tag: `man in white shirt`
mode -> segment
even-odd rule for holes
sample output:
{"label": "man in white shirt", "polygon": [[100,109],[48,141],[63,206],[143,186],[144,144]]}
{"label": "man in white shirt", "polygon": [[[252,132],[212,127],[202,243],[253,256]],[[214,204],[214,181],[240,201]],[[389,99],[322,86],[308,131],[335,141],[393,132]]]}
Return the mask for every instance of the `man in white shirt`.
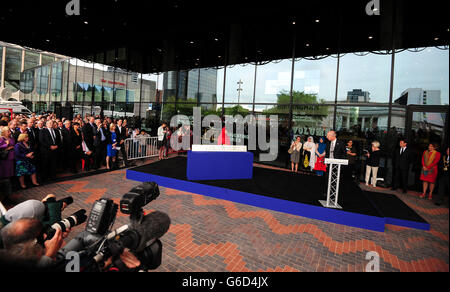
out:
{"label": "man in white shirt", "polygon": [[166,145],[165,144],[165,136],[167,132],[167,125],[166,123],[162,123],[162,125],[158,128],[157,132],[158,140],[159,158],[159,160],[163,159],[164,157]]}

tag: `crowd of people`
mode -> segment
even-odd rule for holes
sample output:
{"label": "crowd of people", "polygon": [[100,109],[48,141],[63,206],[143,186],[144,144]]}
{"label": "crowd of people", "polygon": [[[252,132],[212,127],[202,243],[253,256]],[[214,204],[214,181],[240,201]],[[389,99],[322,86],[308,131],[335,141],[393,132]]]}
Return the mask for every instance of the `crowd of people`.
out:
{"label": "crowd of people", "polygon": [[67,171],[77,173],[81,170],[87,171],[101,168],[112,169],[118,167],[117,160],[119,153],[124,164],[128,165],[127,154],[124,143],[127,138],[132,136],[137,137],[141,133],[134,133],[128,128],[126,119],[114,119],[88,115],[83,118],[77,114],[73,119],[57,118],[55,114],[39,115],[33,114],[28,117],[21,115],[12,115],[8,114],[0,114],[0,187],[6,191],[2,192],[7,197],[11,192],[12,185],[16,185],[21,188],[27,188],[27,177],[31,178],[29,185],[39,186],[39,184],[55,178],[57,173]]}
{"label": "crowd of people", "polygon": [[[421,160],[420,179],[423,191],[420,197],[432,200],[436,185],[438,185],[438,197],[435,203],[440,206],[443,202],[444,196],[449,192],[448,177],[449,155],[449,148],[447,147],[443,155],[438,151],[439,145],[435,143],[430,143],[425,151],[420,154]],[[317,137],[309,136],[304,143],[302,136],[296,136],[292,142],[288,151],[290,155],[291,167],[291,172],[306,171],[312,172],[320,176],[327,174],[327,165],[325,165],[325,158],[329,158],[327,151],[330,143],[328,137]],[[348,166],[343,167],[343,174],[359,183],[361,172],[361,163],[360,158],[364,159],[365,171],[365,186],[377,187],[377,183],[379,179],[378,171],[381,166],[382,157],[385,155],[381,149],[381,145],[379,141],[373,140],[370,144],[370,149],[362,149],[361,156],[359,150],[354,144],[353,140],[341,141],[343,145],[345,142],[345,149],[339,159],[348,159]],[[407,193],[410,185],[408,181],[409,176],[414,164],[414,156],[410,148],[406,139],[400,137],[397,147],[390,154],[393,161],[393,178],[391,186],[392,190],[402,189],[403,193]],[[336,135],[335,131],[330,132]]]}

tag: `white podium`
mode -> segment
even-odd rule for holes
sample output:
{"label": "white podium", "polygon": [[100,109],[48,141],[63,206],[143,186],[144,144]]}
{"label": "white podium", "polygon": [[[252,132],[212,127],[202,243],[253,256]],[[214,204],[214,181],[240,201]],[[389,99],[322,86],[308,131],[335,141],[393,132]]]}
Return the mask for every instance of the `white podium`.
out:
{"label": "white podium", "polygon": [[342,207],[338,205],[338,198],[340,181],[341,165],[348,165],[348,159],[332,159],[326,158],[324,163],[329,165],[328,174],[327,200],[318,200],[324,207],[331,208],[342,209]]}

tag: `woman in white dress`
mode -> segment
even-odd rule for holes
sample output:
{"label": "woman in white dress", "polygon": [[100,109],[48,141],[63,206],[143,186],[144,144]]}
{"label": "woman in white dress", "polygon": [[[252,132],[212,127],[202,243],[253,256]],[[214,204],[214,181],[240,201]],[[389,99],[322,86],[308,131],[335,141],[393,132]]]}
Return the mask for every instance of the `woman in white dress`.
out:
{"label": "woman in white dress", "polygon": [[[304,152],[303,166],[307,169],[309,168],[313,172],[314,168],[316,160],[315,151],[316,153],[316,145],[312,136],[310,136],[303,146]],[[308,161],[305,160],[308,159]]]}

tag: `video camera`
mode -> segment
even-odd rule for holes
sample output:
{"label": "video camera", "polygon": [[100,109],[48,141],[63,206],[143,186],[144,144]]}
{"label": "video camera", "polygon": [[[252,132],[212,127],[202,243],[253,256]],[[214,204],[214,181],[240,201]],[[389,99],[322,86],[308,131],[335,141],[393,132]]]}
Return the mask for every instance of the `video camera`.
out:
{"label": "video camera", "polygon": [[120,201],[120,208],[121,212],[130,216],[130,225],[125,225],[111,232],[110,231],[114,224],[117,213],[118,207],[111,199],[101,199],[95,202],[90,213],[85,230],[79,234],[60,251],[58,256],[60,263],[56,270],[65,270],[65,256],[68,252],[75,251],[80,255],[80,271],[103,271],[107,259],[112,258],[112,267],[121,271],[130,271],[120,260],[120,256],[126,247],[132,252],[140,262],[139,270],[148,270],[155,269],[161,264],[162,254],[162,244],[159,239],[168,231],[170,224],[170,219],[167,214],[157,211],[144,216],[143,207],[158,197],[160,193],[158,185],[153,182],[145,182],[124,194]]}

